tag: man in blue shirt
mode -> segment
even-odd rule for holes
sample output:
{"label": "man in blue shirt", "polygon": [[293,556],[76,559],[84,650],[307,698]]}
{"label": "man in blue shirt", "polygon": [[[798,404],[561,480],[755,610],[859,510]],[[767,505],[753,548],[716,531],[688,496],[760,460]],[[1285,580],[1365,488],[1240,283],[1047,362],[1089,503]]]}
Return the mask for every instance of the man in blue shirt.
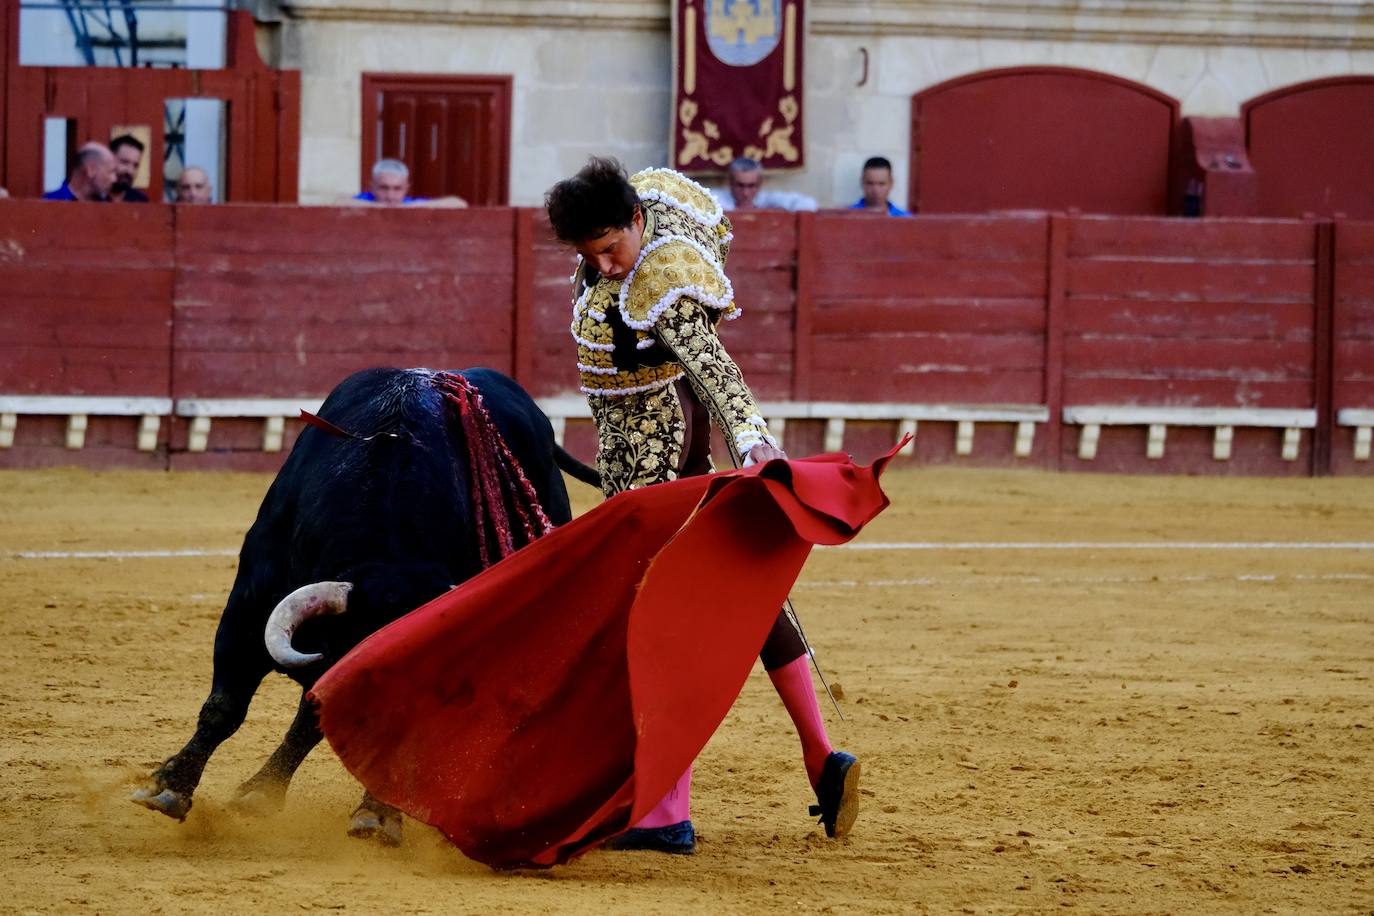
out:
{"label": "man in blue shirt", "polygon": [[892,167],[890,161],[884,157],[871,157],[864,163],[862,175],[863,196],[849,208],[898,217],[911,217],[911,213],[892,204],[888,198],[893,186]]}
{"label": "man in blue shirt", "polygon": [[67,201],[108,201],[110,191],[116,179],[116,160],[111,150],[102,144],[93,142],[82,146],[74,156],[68,178],[58,189],[43,194],[43,199]]}
{"label": "man in blue shirt", "polygon": [[421,198],[409,196],[410,186],[409,170],[405,163],[396,159],[387,158],[376,161],[371,173],[370,190],[337,200],[335,205],[355,205],[366,204],[386,206],[411,205],[426,207],[466,207],[467,203],[460,197],[450,195],[437,198]]}

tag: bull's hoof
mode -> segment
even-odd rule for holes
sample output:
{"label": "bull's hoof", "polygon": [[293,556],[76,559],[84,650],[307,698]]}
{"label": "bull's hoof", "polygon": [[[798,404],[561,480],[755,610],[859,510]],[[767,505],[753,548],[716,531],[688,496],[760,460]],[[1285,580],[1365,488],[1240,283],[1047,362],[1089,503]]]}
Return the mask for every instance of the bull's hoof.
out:
{"label": "bull's hoof", "polygon": [[160,786],[139,788],[132,795],[130,800],[137,804],[162,813],[179,821],[184,821],[192,805],[191,796]]}
{"label": "bull's hoof", "polygon": [[398,811],[392,810],[384,813],[375,811],[365,807],[359,807],[353,814],[348,831],[349,836],[362,839],[372,839],[386,846],[400,846],[402,838],[402,817]]}

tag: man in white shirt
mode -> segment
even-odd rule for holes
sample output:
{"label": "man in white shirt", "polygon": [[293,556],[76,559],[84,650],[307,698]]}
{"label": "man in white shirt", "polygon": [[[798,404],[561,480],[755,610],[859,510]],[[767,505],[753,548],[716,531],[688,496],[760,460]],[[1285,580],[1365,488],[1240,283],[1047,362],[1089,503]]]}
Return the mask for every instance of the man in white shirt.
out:
{"label": "man in white shirt", "polygon": [[760,208],[767,208],[794,211],[817,211],[817,200],[806,195],[794,192],[767,190],[762,189],[764,177],[762,165],[754,159],[741,157],[734,160],[728,168],[726,189],[713,189],[712,193],[725,211]]}

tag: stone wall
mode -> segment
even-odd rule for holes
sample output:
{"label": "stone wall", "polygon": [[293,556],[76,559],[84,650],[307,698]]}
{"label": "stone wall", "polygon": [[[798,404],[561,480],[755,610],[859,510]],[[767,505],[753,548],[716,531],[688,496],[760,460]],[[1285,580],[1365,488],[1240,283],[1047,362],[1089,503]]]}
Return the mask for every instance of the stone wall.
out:
{"label": "stone wall", "polygon": [[[996,67],[1039,65],[1082,67],[1137,81],[1181,99],[1183,115],[1235,116],[1242,102],[1273,89],[1316,78],[1374,72],[1374,3],[1198,0],[1096,3],[1050,0],[1031,6],[1017,0],[812,0],[806,59],[807,169],[769,177],[772,186],[811,193],[825,205],[844,205],[857,198],[859,165],[869,155],[887,155],[897,168],[896,201],[905,201],[912,95],[945,80]],[[319,203],[358,189],[361,72],[510,74],[514,77],[511,204],[537,205],[548,185],[576,169],[590,152],[614,153],[632,168],[666,164],[670,93],[669,6],[665,0],[308,0],[261,4],[260,15],[278,18],[281,35],[278,65],[302,70],[301,201]]]}

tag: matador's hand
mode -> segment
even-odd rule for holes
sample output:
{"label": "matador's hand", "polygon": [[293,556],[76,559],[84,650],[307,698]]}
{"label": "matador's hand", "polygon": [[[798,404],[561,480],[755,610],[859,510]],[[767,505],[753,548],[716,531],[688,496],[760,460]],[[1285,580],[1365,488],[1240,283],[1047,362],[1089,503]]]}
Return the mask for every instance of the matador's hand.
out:
{"label": "matador's hand", "polygon": [[777,447],[764,442],[756,445],[747,453],[743,463],[745,467],[775,459],[787,459],[787,454]]}

